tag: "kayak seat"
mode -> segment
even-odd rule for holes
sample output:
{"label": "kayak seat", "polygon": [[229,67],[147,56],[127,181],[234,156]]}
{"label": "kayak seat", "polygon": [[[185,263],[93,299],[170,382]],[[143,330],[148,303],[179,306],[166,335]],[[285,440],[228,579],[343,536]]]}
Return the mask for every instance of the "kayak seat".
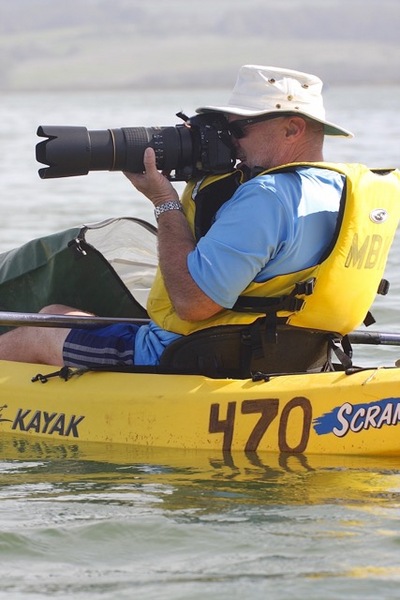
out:
{"label": "kayak seat", "polygon": [[280,373],[317,372],[327,370],[331,364],[331,333],[292,327],[278,323],[272,336],[265,326],[265,319],[261,319],[248,326],[234,325],[213,327],[184,336],[167,346],[160,359],[160,368],[175,369],[180,372],[205,375],[211,377],[247,378],[257,372],[269,374]]}

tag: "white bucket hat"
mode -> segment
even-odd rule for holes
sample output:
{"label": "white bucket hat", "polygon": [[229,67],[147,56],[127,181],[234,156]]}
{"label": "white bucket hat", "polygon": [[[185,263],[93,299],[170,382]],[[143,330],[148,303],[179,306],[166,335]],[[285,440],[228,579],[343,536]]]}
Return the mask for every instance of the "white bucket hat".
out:
{"label": "white bucket hat", "polygon": [[301,114],[323,124],[325,135],[353,137],[351,132],[326,120],[322,96],[323,83],[317,76],[293,70],[266,66],[250,65],[245,65],[240,68],[236,83],[227,105],[223,106],[208,106],[197,108],[196,113],[215,112],[220,112],[247,117],[253,117],[269,113],[290,112]]}

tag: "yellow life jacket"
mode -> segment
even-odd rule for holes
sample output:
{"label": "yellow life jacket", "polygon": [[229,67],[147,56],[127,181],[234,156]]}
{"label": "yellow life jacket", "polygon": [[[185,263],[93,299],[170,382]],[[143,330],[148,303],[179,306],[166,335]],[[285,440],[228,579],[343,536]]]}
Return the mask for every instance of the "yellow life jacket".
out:
{"label": "yellow life jacket", "polygon": [[[388,255],[400,217],[400,172],[396,170],[372,170],[361,164],[294,163],[260,173],[261,174],[282,172],[300,167],[316,167],[333,170],[346,176],[345,191],[342,199],[336,234],[329,253],[316,265],[307,269],[275,277],[265,282],[251,282],[242,293],[233,309],[225,309],[207,319],[197,322],[184,321],[178,317],[166,291],[161,272],[158,271],[148,299],[147,309],[150,316],[157,324],[165,329],[184,335],[216,325],[246,325],[268,314],[284,317],[289,325],[344,334],[349,333],[362,323],[373,302],[383,275]],[[223,202],[230,198],[243,179],[240,170],[228,174],[208,177],[199,182],[190,182],[185,189],[182,200],[186,217],[197,240],[211,224],[212,216]],[[218,205],[209,209],[200,204],[196,207],[196,199],[204,190],[210,199],[217,193]]]}

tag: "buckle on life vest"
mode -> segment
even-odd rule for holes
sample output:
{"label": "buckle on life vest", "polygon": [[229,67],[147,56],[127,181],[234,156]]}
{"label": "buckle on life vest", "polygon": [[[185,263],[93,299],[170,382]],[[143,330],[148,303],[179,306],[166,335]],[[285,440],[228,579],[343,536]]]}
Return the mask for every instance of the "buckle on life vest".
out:
{"label": "buckle on life vest", "polygon": [[316,279],[316,277],[308,279],[308,280],[296,283],[293,293],[293,294],[298,295],[305,295],[307,296],[312,294],[314,290]]}
{"label": "buckle on life vest", "polygon": [[285,310],[291,312],[295,312],[300,311],[305,301],[297,296],[308,296],[312,294],[315,286],[316,278],[310,278],[310,279],[296,283],[293,290],[288,296],[280,298],[281,310]]}
{"label": "buckle on life vest", "polygon": [[390,287],[390,283],[389,281],[385,279],[381,279],[381,280],[378,287],[377,294],[382,295],[387,295],[389,291]]}

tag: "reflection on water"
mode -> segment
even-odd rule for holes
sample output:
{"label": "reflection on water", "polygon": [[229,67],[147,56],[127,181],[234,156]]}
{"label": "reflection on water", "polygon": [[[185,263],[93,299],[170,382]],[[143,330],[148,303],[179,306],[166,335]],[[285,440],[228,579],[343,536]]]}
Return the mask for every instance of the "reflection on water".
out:
{"label": "reflection on water", "polygon": [[392,489],[400,483],[400,460],[395,458],[345,457],[264,453],[235,453],[145,448],[121,445],[73,444],[58,444],[52,441],[33,441],[5,436],[0,445],[2,460],[0,479],[3,491],[21,486],[19,491],[29,495],[30,486],[36,489],[35,484],[39,480],[45,495],[59,497],[64,494],[87,492],[90,487],[97,495],[109,490],[110,486],[123,486],[124,491],[142,490],[150,487],[158,501],[162,500],[163,510],[180,510],[187,508],[210,510],[218,499],[218,505],[245,502],[261,504],[290,504],[342,502],[383,502],[398,501],[397,493]]}
{"label": "reflection on water", "polygon": [[400,473],[398,460],[261,454],[229,454],[86,444],[61,444],[8,437],[1,441],[0,512],[0,562],[3,573],[0,596],[22,598],[28,593],[33,597],[128,599],[140,594],[147,599],[251,598],[255,599],[276,598],[321,599],[321,588],[332,598],[397,598],[399,576],[398,551],[400,532],[398,521]]}

